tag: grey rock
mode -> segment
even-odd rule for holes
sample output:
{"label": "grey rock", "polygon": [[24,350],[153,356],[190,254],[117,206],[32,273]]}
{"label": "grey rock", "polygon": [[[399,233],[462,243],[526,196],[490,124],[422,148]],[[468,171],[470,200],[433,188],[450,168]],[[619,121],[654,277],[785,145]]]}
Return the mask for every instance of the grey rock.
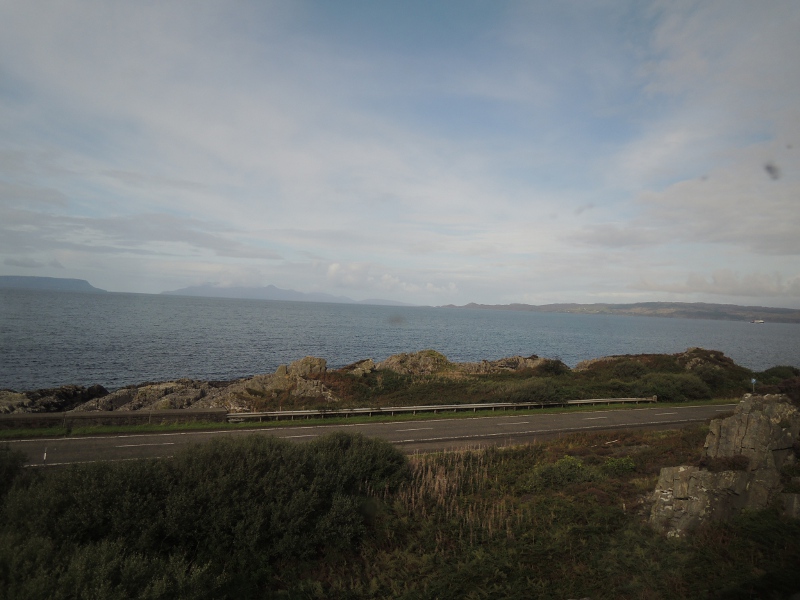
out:
{"label": "grey rock", "polygon": [[533,369],[548,361],[537,356],[526,357],[518,356],[513,356],[492,361],[484,360],[479,363],[463,363],[458,365],[460,369],[468,373],[481,374],[491,374],[510,371],[518,371],[526,369]]}
{"label": "grey rock", "polygon": [[290,364],[288,368],[288,373],[290,376],[305,377],[316,375],[321,375],[325,373],[327,368],[325,359],[321,358],[307,356]]}
{"label": "grey rock", "polygon": [[30,412],[27,410],[31,405],[32,401],[25,394],[7,390],[0,390],[0,414],[10,414],[16,412]]}
{"label": "grey rock", "polygon": [[370,358],[364,360],[358,361],[342,368],[340,371],[359,377],[363,377],[365,375],[374,371],[376,367],[374,360]]}
{"label": "grey rock", "polygon": [[318,398],[323,398],[329,402],[334,402],[340,400],[332,393],[333,392],[317,380],[309,380],[299,378],[296,383],[296,387],[291,393],[292,395],[297,397]]}
{"label": "grey rock", "polygon": [[800,519],[800,494],[794,493],[784,493],[780,495],[780,499],[783,509],[784,514],[789,517],[797,519]]}
{"label": "grey rock", "polygon": [[379,362],[376,366],[376,370],[390,370],[400,374],[413,375],[428,375],[436,373],[440,373],[451,370],[455,367],[445,356],[438,352],[433,350],[424,350],[414,353],[402,353],[390,356],[386,360]]}
{"label": "grey rock", "polygon": [[692,466],[667,467],[662,470],[652,498],[650,522],[653,527],[671,537],[680,537],[706,520],[727,520],[744,510],[763,510],[779,497],[787,515],[797,517],[800,513],[800,502],[795,494],[781,494],[781,469],[795,460],[793,446],[800,434],[800,411],[783,395],[756,396],[746,395],[729,418],[712,420],[705,444],[706,455],[710,460],[745,455],[749,460],[747,470],[712,472]]}

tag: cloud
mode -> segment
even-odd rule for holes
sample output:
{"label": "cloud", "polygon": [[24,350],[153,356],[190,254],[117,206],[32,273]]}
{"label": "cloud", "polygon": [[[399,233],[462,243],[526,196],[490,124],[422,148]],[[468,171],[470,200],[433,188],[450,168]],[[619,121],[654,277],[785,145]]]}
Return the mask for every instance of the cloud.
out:
{"label": "cloud", "polygon": [[679,283],[656,282],[644,279],[630,286],[637,290],[667,292],[674,294],[704,294],[721,295],[735,297],[800,297],[800,274],[786,280],[781,274],[771,274],[755,273],[741,274],[728,270],[720,270],[708,275],[693,273],[689,274],[685,282]]}
{"label": "cloud", "polygon": [[784,56],[799,54],[798,11],[792,0],[777,0],[769,6],[723,2],[479,3],[468,10],[433,3],[416,11],[386,3],[367,11],[347,2],[336,7],[302,1],[187,5],[179,3],[98,5],[64,2],[44,10],[34,2],[0,4],[0,69],[7,84],[0,90],[0,255],[6,261],[32,260],[54,270],[53,255],[69,267],[63,275],[91,273],[102,288],[153,291],[210,280],[321,291],[332,288],[414,302],[520,301],[528,297],[560,302],[626,293],[653,298],[668,291],[627,287],[652,270],[654,281],[681,281],[688,266],[699,272],[737,271],[777,273],[789,282],[798,251],[800,156],[795,150],[800,133],[800,74]]}
{"label": "cloud", "polygon": [[45,264],[30,258],[6,258],[2,263],[8,266],[30,269],[40,268],[45,266]]}

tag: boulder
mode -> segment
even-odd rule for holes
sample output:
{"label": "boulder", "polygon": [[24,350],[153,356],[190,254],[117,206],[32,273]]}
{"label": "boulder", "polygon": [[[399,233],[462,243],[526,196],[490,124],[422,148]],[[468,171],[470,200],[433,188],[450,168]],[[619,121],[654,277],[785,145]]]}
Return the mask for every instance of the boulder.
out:
{"label": "boulder", "polygon": [[32,412],[36,413],[47,412],[58,412],[72,410],[86,402],[106,396],[108,392],[103,386],[95,384],[87,388],[82,386],[72,385],[65,385],[57,388],[41,389],[33,391],[23,392],[28,401],[15,406],[13,412]]}
{"label": "boulder", "polygon": [[526,358],[518,355],[492,361],[484,360],[479,363],[466,363],[458,364],[459,369],[467,373],[474,374],[492,374],[510,371],[518,371],[528,369],[534,369],[547,362],[547,359],[541,358],[535,355]]}
{"label": "boulder", "polygon": [[0,414],[10,414],[16,412],[29,412],[27,409],[29,408],[32,402],[25,394],[9,390],[0,390]]}
{"label": "boulder", "polygon": [[[774,501],[781,502],[787,515],[796,517],[800,512],[800,502],[795,494],[781,494],[782,488],[781,470],[793,464],[796,459],[794,447],[800,433],[800,411],[784,396],[775,395],[761,396],[746,395],[729,418],[712,420],[704,448],[709,463],[739,463],[743,470],[725,470],[714,472],[694,466],[669,467],[662,469],[653,495],[650,522],[653,527],[669,536],[680,537],[706,520],[727,520],[743,510],[762,510]],[[724,461],[736,457],[746,457],[744,461]]]}
{"label": "boulder", "polygon": [[433,350],[423,350],[415,353],[402,353],[390,356],[385,360],[380,362],[376,365],[376,369],[381,370],[390,370],[401,374],[412,375],[427,375],[452,370],[455,366],[445,356],[438,352]]}
{"label": "boulder", "polygon": [[710,425],[710,430],[705,443],[706,455],[711,458],[726,457],[742,455],[750,459],[750,470],[773,468],[779,470],[789,461],[794,461],[793,444],[800,434],[800,416],[796,407],[785,398],[778,395],[756,396],[746,395],[737,407],[733,416],[723,419],[714,419]]}
{"label": "boulder", "polygon": [[371,358],[355,362],[340,369],[340,371],[358,377],[362,377],[365,375],[374,371],[376,367],[374,360]]}
{"label": "boulder", "polygon": [[323,375],[326,371],[326,359],[307,356],[290,364],[288,368],[288,376],[307,377],[317,375]]}
{"label": "boulder", "polygon": [[785,515],[791,518],[800,519],[800,494],[796,493],[785,493],[780,495],[783,511]]}
{"label": "boulder", "polygon": [[329,402],[334,402],[340,399],[334,395],[330,389],[323,385],[321,381],[316,380],[298,379],[296,385],[295,389],[291,391],[292,396],[298,397],[315,398],[322,398]]}
{"label": "boulder", "polygon": [[175,381],[156,383],[149,383],[136,386],[126,387],[106,395],[75,406],[73,410],[82,412],[87,411],[140,410],[145,409],[149,410],[189,408],[199,400],[205,397],[212,388],[209,383],[187,379],[181,379]]}

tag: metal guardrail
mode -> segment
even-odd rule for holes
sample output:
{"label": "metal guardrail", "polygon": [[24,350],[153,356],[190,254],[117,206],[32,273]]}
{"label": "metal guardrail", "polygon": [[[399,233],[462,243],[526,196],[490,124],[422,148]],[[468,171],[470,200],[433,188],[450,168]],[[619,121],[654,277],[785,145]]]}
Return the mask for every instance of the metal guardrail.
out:
{"label": "metal guardrail", "polygon": [[50,413],[17,413],[0,415],[0,430],[52,427],[62,427],[67,428],[101,426],[157,424],[199,422],[225,422],[228,416],[226,408],[216,409],[173,409],[117,411],[91,411],[79,412],[73,411]]}
{"label": "metal guardrail", "polygon": [[654,403],[658,399],[654,396],[649,398],[623,398],[571,400],[555,402],[488,403],[420,406],[321,410],[277,411],[250,413],[228,413],[223,409],[177,409],[126,411],[106,411],[39,413],[17,413],[0,416],[0,429],[10,429],[52,427],[70,427],[108,425],[160,424],[197,421],[206,422],[232,422],[283,420],[302,420],[316,418],[323,418],[366,416],[392,416],[406,414],[453,412],[501,411],[580,405],[590,405],[624,403]]}
{"label": "metal guardrail", "polygon": [[284,420],[303,420],[315,418],[345,418],[359,416],[392,416],[406,414],[450,412],[473,412],[490,410],[497,411],[558,407],[577,405],[591,405],[625,403],[652,403],[657,402],[657,396],[639,398],[583,399],[558,402],[485,403],[396,407],[372,408],[362,408],[327,410],[274,411],[246,413],[228,413],[227,418],[228,422],[232,422]]}

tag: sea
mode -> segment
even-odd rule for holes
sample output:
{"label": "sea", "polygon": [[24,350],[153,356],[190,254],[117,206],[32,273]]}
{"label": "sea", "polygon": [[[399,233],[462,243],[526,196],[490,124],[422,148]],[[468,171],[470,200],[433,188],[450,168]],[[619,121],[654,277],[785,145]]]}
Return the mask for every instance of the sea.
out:
{"label": "sea", "polygon": [[545,313],[461,308],[405,307],[190,297],[118,293],[106,294],[0,289],[0,389],[23,391],[71,384],[84,385],[101,384],[110,391],[131,384],[187,378],[222,381],[271,372],[307,355],[326,359],[329,368],[337,368],[369,357],[378,362],[393,354],[434,348],[455,362],[490,360],[516,355],[558,358],[571,367],[583,360],[618,354],[677,353],[694,346],[721,351],[741,365],[757,371],[778,365],[800,366],[800,324],[789,324],[627,316]]}

